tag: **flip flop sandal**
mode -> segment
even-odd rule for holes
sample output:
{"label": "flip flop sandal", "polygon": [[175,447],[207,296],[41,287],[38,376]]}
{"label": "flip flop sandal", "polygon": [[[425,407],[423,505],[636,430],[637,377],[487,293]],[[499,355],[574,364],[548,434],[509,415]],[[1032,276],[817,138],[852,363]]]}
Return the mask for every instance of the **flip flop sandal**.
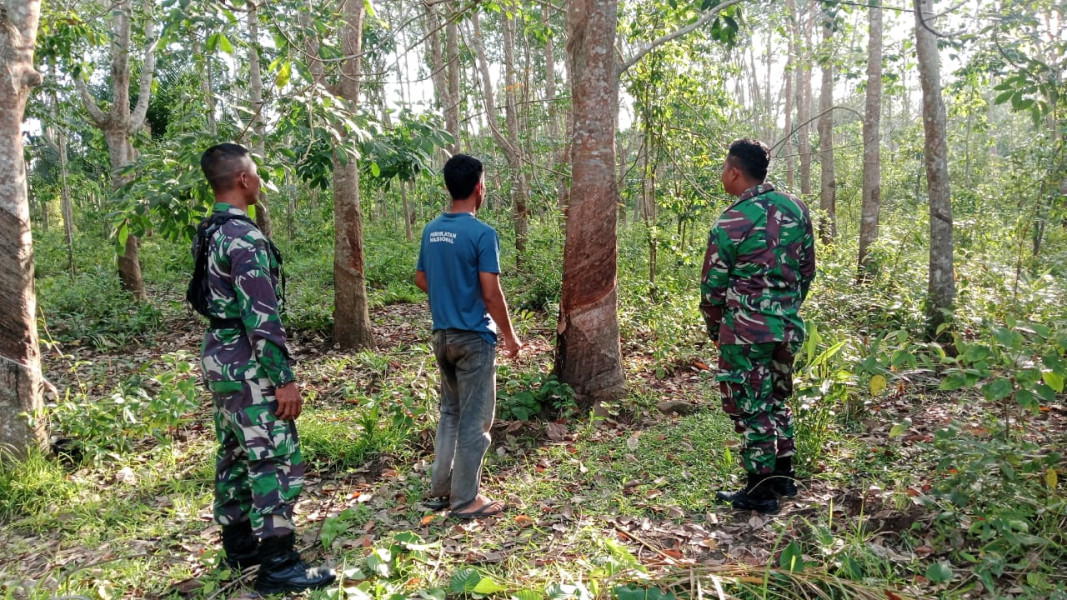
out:
{"label": "flip flop sandal", "polygon": [[437,497],[430,497],[424,498],[421,502],[422,505],[432,510],[440,510],[448,507],[450,503],[450,498],[447,496],[439,496]]}
{"label": "flip flop sandal", "polygon": [[471,512],[463,512],[451,511],[448,517],[464,520],[471,520],[494,516],[501,514],[506,510],[506,506],[503,502],[497,501],[493,501],[479,509]]}

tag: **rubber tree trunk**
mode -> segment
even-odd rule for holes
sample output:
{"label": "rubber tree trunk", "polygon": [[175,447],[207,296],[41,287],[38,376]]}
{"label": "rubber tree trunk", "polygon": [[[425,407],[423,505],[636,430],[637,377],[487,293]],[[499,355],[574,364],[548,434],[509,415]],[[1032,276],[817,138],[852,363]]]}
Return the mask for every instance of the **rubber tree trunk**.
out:
{"label": "rubber tree trunk", "polygon": [[[471,15],[471,23],[473,28],[472,45],[475,51],[478,72],[480,76],[486,118],[494,139],[507,160],[510,174],[513,224],[515,232],[515,246],[520,260],[527,238],[526,187],[522,172],[522,161],[517,140],[517,119],[513,110],[508,110],[508,106],[512,104],[509,93],[505,89],[505,102],[507,135],[499,130],[497,122],[497,111],[489,68],[482,38],[479,15],[474,11]],[[505,51],[507,48],[508,26],[505,22]],[[514,58],[506,51],[505,64],[510,56],[513,63]],[[513,68],[505,65],[507,73]],[[513,78],[506,76],[508,82]]]}
{"label": "rubber tree trunk", "polygon": [[953,248],[953,221],[948,166],[946,115],[941,89],[939,59],[936,36],[931,30],[933,26],[930,0],[914,0],[916,25],[916,49],[923,100],[924,156],[928,193],[930,230],[930,242],[927,307],[927,335],[932,339],[938,337],[940,326],[951,321],[955,295]]}
{"label": "rubber tree trunk", "polygon": [[873,275],[872,265],[867,261],[872,244],[877,240],[881,201],[880,174],[880,124],[882,93],[882,10],[879,0],[873,0],[869,16],[868,63],[863,130],[863,185],[858,257],[858,281],[863,282]]}
{"label": "rubber tree trunk", "polygon": [[796,23],[797,13],[795,0],[786,0],[787,16],[791,23],[788,40],[788,52],[784,75],[785,79],[784,97],[784,124],[785,140],[781,152],[785,155],[786,165],[786,185],[789,190],[795,190],[795,149],[793,141],[794,134],[793,127],[793,113],[796,96],[793,83],[797,80],[796,70],[797,27]]}
{"label": "rubber tree trunk", "polygon": [[803,38],[803,42],[798,42],[797,58],[799,67],[796,71],[797,115],[798,153],[800,173],[800,186],[801,192],[807,200],[812,192],[811,173],[812,151],[810,137],[811,103],[812,99],[811,82],[811,65],[812,61],[811,36],[812,8],[809,4],[798,17],[797,26],[800,30],[797,36]]}
{"label": "rubber tree trunk", "polygon": [[[361,349],[374,347],[374,339],[367,298],[358,166],[353,156],[344,161],[334,158],[334,181],[335,241],[334,272],[335,286],[334,341],[344,349]],[[360,61],[363,12],[364,3],[338,0],[344,20],[342,31],[342,51],[347,58],[342,63],[342,76],[339,87],[340,96],[346,102],[348,110],[354,112],[359,103],[361,65]]]}
{"label": "rubber tree trunk", "polygon": [[819,228],[820,236],[825,244],[832,243],[836,236],[836,183],[834,165],[833,126],[833,74],[832,37],[833,33],[832,20],[824,14],[822,24],[823,44],[822,53],[820,104],[820,115],[818,122],[820,149],[820,208],[824,215]]}
{"label": "rubber tree trunk", "polygon": [[[36,0],[0,0],[0,12],[3,16],[5,31],[0,37],[0,56],[5,74],[5,85],[0,86],[0,306],[4,307],[0,312],[0,449],[11,452],[16,458],[23,457],[33,449],[46,450],[48,437],[47,422],[39,415],[43,408],[41,363],[36,322],[36,303],[34,287],[34,262],[26,168],[24,161],[21,129],[25,106],[31,89],[41,83],[43,77],[33,68],[33,55],[40,14],[40,2]],[[39,417],[31,420],[25,416]]]}
{"label": "rubber tree trunk", "polygon": [[[253,152],[263,160],[266,154],[265,147],[266,127],[263,113],[264,109],[258,27],[258,11],[256,2],[249,0],[247,16],[248,20],[249,44],[250,91],[253,116],[252,128],[255,137],[252,146]],[[261,188],[258,201],[255,207],[255,219],[258,226],[268,238],[273,237],[273,231],[269,207],[264,190]]]}
{"label": "rubber tree trunk", "polygon": [[573,387],[580,402],[587,406],[621,398],[624,393],[617,305],[617,237],[615,212],[618,197],[615,176],[615,133],[618,99],[618,76],[614,62],[614,47],[617,19],[617,1],[574,0],[568,4],[568,51],[573,103],[572,181],[566,229],[560,313],[555,364],[557,376]]}
{"label": "rubber tree trunk", "polygon": [[[130,141],[132,134],[143,127],[150,97],[155,58],[153,2],[145,0],[144,7],[148,14],[144,26],[144,34],[147,41],[140,76],[137,103],[131,112],[130,103],[130,81],[131,77],[130,56],[132,1],[120,0],[112,8],[111,70],[111,101],[107,113],[103,111],[89,92],[87,85],[81,77],[73,78],[92,122],[104,133],[111,162],[113,190],[117,192],[129,178],[121,172],[137,157]],[[148,300],[139,262],[139,239],[134,235],[127,235],[123,253],[118,259],[119,276],[123,287],[138,301]]]}

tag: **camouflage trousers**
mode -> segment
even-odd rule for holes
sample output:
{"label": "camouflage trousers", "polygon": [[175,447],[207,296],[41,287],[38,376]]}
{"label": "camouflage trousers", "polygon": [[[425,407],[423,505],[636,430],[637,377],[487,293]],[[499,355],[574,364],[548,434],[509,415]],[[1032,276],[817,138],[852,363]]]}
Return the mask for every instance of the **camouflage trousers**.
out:
{"label": "camouflage trousers", "polygon": [[721,392],[723,409],[733,420],[736,431],[742,435],[741,463],[748,473],[767,474],[774,470],[776,458],[792,456],[795,452],[795,434],[793,417],[787,402],[792,393],[792,368],[794,356],[799,346],[799,342],[773,342],[757,344],[737,345],[721,345],[717,378]]}
{"label": "camouflage trousers", "polygon": [[300,449],[295,422],[278,420],[274,415],[278,407],[272,383],[266,378],[235,382],[211,382],[214,401],[214,422],[217,440],[214,518],[221,525],[237,524],[249,518],[254,533],[260,539],[285,535],[295,530],[292,514],[296,500],[303,486],[304,465]]}

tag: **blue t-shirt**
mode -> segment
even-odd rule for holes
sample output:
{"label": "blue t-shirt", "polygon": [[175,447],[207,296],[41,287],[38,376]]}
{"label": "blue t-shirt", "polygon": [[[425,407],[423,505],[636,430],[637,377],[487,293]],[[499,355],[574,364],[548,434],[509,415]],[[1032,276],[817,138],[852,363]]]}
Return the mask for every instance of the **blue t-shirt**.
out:
{"label": "blue t-shirt", "polygon": [[494,229],[468,213],[450,213],[446,212],[429,223],[423,230],[417,269],[426,275],[434,330],[453,329],[478,332],[491,344],[496,344],[496,327],[489,315],[483,298],[479,272],[499,273],[499,239]]}

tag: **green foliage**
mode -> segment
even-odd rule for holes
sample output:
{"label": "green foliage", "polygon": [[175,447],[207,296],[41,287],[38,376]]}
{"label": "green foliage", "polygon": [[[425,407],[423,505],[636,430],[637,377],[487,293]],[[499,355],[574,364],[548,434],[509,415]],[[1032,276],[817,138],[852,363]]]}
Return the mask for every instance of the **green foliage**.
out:
{"label": "green foliage", "polygon": [[406,110],[400,116],[400,120],[388,134],[369,139],[362,145],[362,153],[364,160],[360,163],[371,179],[386,187],[395,179],[403,182],[412,181],[421,174],[435,172],[433,162],[438,151],[453,143],[451,135],[437,127],[429,115],[415,115]]}
{"label": "green foliage", "polygon": [[121,290],[117,275],[110,269],[96,267],[77,274],[72,281],[64,276],[40,280],[38,291],[41,297],[42,327],[54,340],[79,343],[85,341],[97,348],[120,348],[143,340],[147,334],[159,331],[164,327],[162,310],[153,303],[134,303],[128,293]]}
{"label": "green foliage", "polygon": [[[1059,490],[1058,473],[1064,472],[1064,454],[1031,442],[1014,440],[1001,434],[981,434],[985,429],[967,428],[971,433],[953,425],[937,432],[935,439],[938,461],[935,482],[931,495],[940,507],[936,529],[944,544],[954,548],[953,557],[972,570],[989,593],[996,594],[1010,584],[1001,582],[1001,577],[1018,570],[1030,571],[1022,586],[1034,597],[1039,597],[1051,590],[1050,581],[1067,558],[1067,539],[1061,524],[1067,516],[1067,497]],[[939,575],[951,577],[951,571],[939,571]]]}
{"label": "green foliage", "polygon": [[970,343],[957,336],[955,345],[959,352],[958,357],[946,357],[942,360],[947,366],[940,388],[947,391],[978,387],[985,399],[991,403],[1000,403],[1004,411],[1004,427],[1010,429],[1014,420],[1017,407],[1035,414],[1042,405],[1056,403],[1056,394],[1062,393],[1067,375],[1067,334],[1058,333],[1053,327],[1039,323],[1017,321],[1013,316],[1008,318],[1005,326],[992,328],[986,339]]}
{"label": "green foliage", "polygon": [[570,417],[576,413],[577,405],[572,388],[567,384],[560,381],[552,374],[521,372],[514,372],[506,365],[499,365],[497,371],[498,384],[497,397],[497,417],[501,419],[527,421],[539,416]]}
{"label": "green foliage", "polygon": [[9,521],[23,515],[27,516],[54,511],[57,506],[61,506],[76,495],[77,484],[68,478],[67,474],[60,463],[50,459],[35,448],[31,448],[28,455],[21,459],[16,459],[6,452],[0,455],[0,521]]}
{"label": "green foliage", "polygon": [[47,413],[56,435],[69,440],[64,449],[72,458],[97,464],[110,460],[121,460],[122,455],[132,452],[136,446],[150,440],[160,443],[168,443],[176,430],[190,422],[199,406],[199,388],[193,372],[192,357],[182,352],[162,355],[163,365],[149,375],[137,374],[121,382],[118,388],[105,398],[94,398],[82,391],[76,392],[68,391],[64,399],[47,407]]}

